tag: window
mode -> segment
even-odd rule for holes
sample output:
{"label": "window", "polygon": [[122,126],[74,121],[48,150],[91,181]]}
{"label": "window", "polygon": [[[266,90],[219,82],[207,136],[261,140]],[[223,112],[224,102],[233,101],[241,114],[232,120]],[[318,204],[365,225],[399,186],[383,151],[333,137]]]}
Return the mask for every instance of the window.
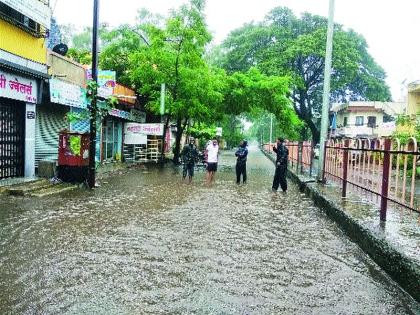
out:
{"label": "window", "polygon": [[376,127],[376,116],[368,116],[368,127],[372,127],[372,128]]}
{"label": "window", "polygon": [[364,123],[364,117],[362,116],[356,116],[356,121],[355,125],[358,126],[362,126]]}
{"label": "window", "polygon": [[0,1],[0,18],[10,23],[15,25],[36,37],[44,37],[46,33],[45,28],[41,27],[41,25],[33,20]]}
{"label": "window", "polygon": [[343,126],[346,127],[348,123],[348,117],[344,117],[344,119]]}

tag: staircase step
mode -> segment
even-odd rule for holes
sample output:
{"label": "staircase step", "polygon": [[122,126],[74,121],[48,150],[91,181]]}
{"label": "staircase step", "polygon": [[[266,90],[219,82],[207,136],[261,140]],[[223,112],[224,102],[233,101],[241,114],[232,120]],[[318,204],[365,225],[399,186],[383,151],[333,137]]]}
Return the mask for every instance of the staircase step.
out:
{"label": "staircase step", "polygon": [[57,184],[49,186],[33,192],[29,193],[29,196],[34,197],[40,197],[38,198],[59,194],[65,192],[76,190],[77,190],[79,186],[66,183],[60,183],[62,184]]}
{"label": "staircase step", "polygon": [[10,195],[21,196],[23,196],[35,191],[48,187],[52,185],[48,180],[44,179],[40,179],[40,180],[33,181],[28,183],[24,183],[10,186],[5,189],[5,192]]}

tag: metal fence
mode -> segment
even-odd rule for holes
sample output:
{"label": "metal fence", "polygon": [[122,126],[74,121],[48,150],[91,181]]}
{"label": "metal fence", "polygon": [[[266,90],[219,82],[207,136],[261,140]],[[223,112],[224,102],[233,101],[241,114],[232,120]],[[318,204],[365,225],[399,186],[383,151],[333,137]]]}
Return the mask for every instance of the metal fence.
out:
{"label": "metal fence", "polygon": [[325,146],[324,178],[342,185],[342,196],[345,197],[349,188],[367,199],[380,205],[381,209],[381,220],[386,220],[386,211],[389,200],[398,206],[419,212],[420,200],[420,188],[417,177],[417,164],[419,155],[417,142],[415,138],[410,138],[407,144],[401,144],[399,140],[383,139],[377,139],[373,140],[363,139],[329,140]]}
{"label": "metal fence", "polygon": [[[342,196],[346,197],[349,190],[359,195],[363,199],[378,204],[381,210],[380,215],[381,220],[386,221],[386,212],[389,201],[398,207],[420,213],[420,173],[420,155],[416,138],[410,138],[408,142],[403,144],[398,140],[393,140],[385,139],[330,139],[325,144],[324,172],[322,176],[325,182],[332,183],[341,186]],[[311,142],[286,142],[289,152],[289,168],[298,174],[306,174],[312,176],[314,172],[314,149]],[[264,150],[273,153],[271,147],[266,144]]]}
{"label": "metal fence", "polygon": [[[297,142],[285,142],[285,146],[289,149],[289,168],[292,168],[296,173],[301,174],[306,174],[312,176],[314,172],[314,149],[312,145],[311,141],[301,141]],[[272,149],[273,144],[264,144],[263,149],[267,152],[275,154]]]}

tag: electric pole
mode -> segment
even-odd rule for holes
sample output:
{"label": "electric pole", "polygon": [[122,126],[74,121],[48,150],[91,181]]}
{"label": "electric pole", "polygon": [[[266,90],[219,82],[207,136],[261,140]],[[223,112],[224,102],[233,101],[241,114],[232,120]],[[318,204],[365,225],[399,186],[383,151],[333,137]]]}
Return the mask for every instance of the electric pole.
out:
{"label": "electric pole", "polygon": [[[95,158],[96,154],[96,150],[97,108],[97,84],[95,85],[92,100],[90,106],[90,137],[89,160],[88,185],[91,189],[95,187],[95,179],[96,163]],[[99,17],[99,0],[94,0],[93,13],[93,22],[92,45],[92,80],[97,83],[98,79],[98,39]]]}
{"label": "electric pole", "polygon": [[320,149],[318,170],[318,181],[324,182],[325,178],[323,178],[324,170],[325,143],[328,137],[329,111],[330,82],[331,76],[332,50],[333,42],[334,20],[334,8],[335,0],[329,0],[329,7],[328,28],[327,32],[326,53],[325,61],[324,78],[323,96],[322,111],[321,121],[320,140]]}
{"label": "electric pole", "polygon": [[274,114],[270,113],[270,140],[269,151],[273,150],[272,149],[272,140],[273,124],[273,115]]}

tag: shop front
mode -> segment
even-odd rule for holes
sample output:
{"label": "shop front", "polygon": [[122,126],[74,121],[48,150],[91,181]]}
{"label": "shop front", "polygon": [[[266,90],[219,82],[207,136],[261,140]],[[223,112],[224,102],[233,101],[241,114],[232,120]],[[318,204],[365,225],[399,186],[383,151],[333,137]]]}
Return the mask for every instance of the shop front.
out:
{"label": "shop front", "polygon": [[0,67],[0,179],[15,177],[34,177],[34,143],[36,108],[39,92],[39,81],[35,79],[10,70],[2,70]]}
{"label": "shop front", "polygon": [[70,130],[70,121],[68,115],[72,108],[83,109],[87,108],[86,94],[85,89],[77,85],[57,79],[53,78],[49,80],[49,94],[50,102],[44,102],[37,106],[38,115],[36,123],[36,131],[35,160],[37,168],[40,161],[49,161],[54,162],[57,160],[59,136],[61,130]]}
{"label": "shop front", "polygon": [[139,123],[127,122],[124,126],[124,160],[131,162],[150,162],[148,161],[158,162],[161,157],[161,153],[163,133],[163,124]]}
{"label": "shop front", "polygon": [[101,159],[103,162],[120,161],[122,160],[123,138],[123,129],[124,121],[130,120],[130,113],[126,111],[114,108],[114,109],[109,110],[108,116],[104,120],[102,126],[101,153]]}
{"label": "shop front", "polygon": [[106,162],[115,161],[121,161],[122,139],[122,127],[123,123],[113,118],[108,118],[104,120],[102,131],[102,161]]}

